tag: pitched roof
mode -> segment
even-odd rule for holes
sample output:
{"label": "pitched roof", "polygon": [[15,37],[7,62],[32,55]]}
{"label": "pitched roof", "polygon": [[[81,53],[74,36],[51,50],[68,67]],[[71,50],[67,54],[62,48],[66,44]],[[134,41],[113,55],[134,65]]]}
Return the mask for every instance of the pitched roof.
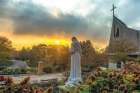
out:
{"label": "pitched roof", "polygon": [[120,19],[115,16],[113,18],[113,23],[115,21],[127,27],[125,23],[120,20]]}
{"label": "pitched roof", "polygon": [[126,26],[128,30],[131,31],[136,31],[140,32],[140,30],[138,30],[131,28],[127,27],[127,25],[125,23],[115,16],[113,17],[113,21],[115,21],[125,26],[125,28]]}

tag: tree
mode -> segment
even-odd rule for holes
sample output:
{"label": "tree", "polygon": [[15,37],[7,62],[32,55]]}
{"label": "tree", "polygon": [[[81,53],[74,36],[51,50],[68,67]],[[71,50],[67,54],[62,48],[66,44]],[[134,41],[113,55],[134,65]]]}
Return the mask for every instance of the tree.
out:
{"label": "tree", "polygon": [[28,65],[33,66],[37,66],[37,65],[39,61],[46,62],[47,60],[47,45],[43,44],[41,44],[33,46],[30,52],[29,62],[30,61],[29,63],[31,63]]}
{"label": "tree", "polygon": [[69,56],[70,58],[69,52],[69,48],[66,46],[64,46],[60,45],[59,47],[58,45],[57,54],[57,60],[56,64],[58,64],[57,69],[58,67],[62,70],[65,70],[66,69],[68,65],[67,64],[69,61]]}
{"label": "tree", "polygon": [[24,61],[29,60],[30,56],[30,52],[31,50],[32,49],[23,47],[20,51],[18,51],[17,59],[22,60]]}
{"label": "tree", "polygon": [[8,60],[11,56],[13,50],[12,46],[12,42],[8,39],[5,37],[0,37],[0,60]]}
{"label": "tree", "polygon": [[108,49],[107,50],[108,52],[115,53],[119,52],[124,53],[128,53],[137,51],[138,48],[131,42],[124,40],[118,40],[116,41],[115,41],[111,44],[110,45]]}
{"label": "tree", "polygon": [[93,63],[94,59],[94,58],[96,54],[94,47],[93,48],[92,44],[90,40],[85,40],[87,41],[80,42],[82,50],[82,62],[85,64],[89,63]]}
{"label": "tree", "polygon": [[86,40],[86,41],[79,42],[81,43],[82,53],[81,60],[83,65],[86,69],[89,68],[93,68],[91,70],[94,68],[98,67],[107,63],[108,61],[108,57],[106,53],[105,52],[99,53],[96,51],[92,44],[90,40]]}
{"label": "tree", "polygon": [[48,58],[48,63],[53,65],[54,68],[60,68],[61,70],[65,70],[67,68],[69,59],[69,47],[61,45],[49,45],[48,48],[47,52]]}
{"label": "tree", "polygon": [[106,65],[108,62],[108,56],[106,52],[101,52],[103,53],[96,53],[94,60],[94,67],[97,67]]}
{"label": "tree", "polygon": [[114,60],[119,61],[124,61],[128,59],[129,57],[128,58],[128,53],[134,52],[138,50],[138,48],[131,42],[125,40],[121,40],[121,42],[119,39],[118,41],[114,41],[107,49],[108,54],[109,53],[112,53],[113,56],[112,57]]}

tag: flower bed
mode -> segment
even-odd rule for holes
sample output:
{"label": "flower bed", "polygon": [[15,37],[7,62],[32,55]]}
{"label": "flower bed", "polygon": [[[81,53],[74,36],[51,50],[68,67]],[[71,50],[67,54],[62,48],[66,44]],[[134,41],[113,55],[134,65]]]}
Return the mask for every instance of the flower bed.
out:
{"label": "flower bed", "polygon": [[[75,86],[75,88],[70,90],[69,89],[70,93],[138,93],[140,92],[140,76],[139,71],[131,71],[128,69],[130,68],[133,69],[134,64],[133,64],[131,68],[131,64],[129,64],[129,68],[126,68],[126,67],[123,69],[119,70],[115,70],[103,68],[99,68],[95,70],[97,71],[92,72],[88,75],[80,86]],[[80,88],[82,87],[86,86],[85,85],[90,87],[86,89],[86,92],[85,92],[84,88]],[[70,88],[66,87],[68,88],[60,88],[60,89],[65,91],[65,89],[67,90]],[[62,92],[60,93],[64,93],[66,92]],[[135,70],[136,68],[136,67],[134,68]],[[74,91],[79,91],[77,92]],[[128,64],[127,65],[128,67]],[[76,89],[78,90],[75,90]]]}

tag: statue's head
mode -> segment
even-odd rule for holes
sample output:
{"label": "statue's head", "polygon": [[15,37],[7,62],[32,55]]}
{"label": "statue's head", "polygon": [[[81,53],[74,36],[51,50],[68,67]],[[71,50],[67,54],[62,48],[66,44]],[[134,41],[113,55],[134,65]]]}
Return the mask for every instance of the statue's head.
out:
{"label": "statue's head", "polygon": [[72,40],[73,41],[77,41],[77,38],[76,37],[72,37],[71,41]]}

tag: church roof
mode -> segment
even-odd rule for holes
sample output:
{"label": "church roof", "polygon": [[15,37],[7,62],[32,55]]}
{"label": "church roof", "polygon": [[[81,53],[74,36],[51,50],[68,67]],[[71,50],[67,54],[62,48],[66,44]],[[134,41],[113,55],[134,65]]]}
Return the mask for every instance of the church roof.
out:
{"label": "church roof", "polygon": [[140,32],[140,30],[137,30],[132,28],[128,28],[128,30],[133,31],[135,31]]}
{"label": "church roof", "polygon": [[128,30],[131,31],[136,31],[140,32],[140,30],[138,30],[131,28],[127,27],[127,25],[125,23],[115,16],[113,17],[113,21],[117,22],[125,26],[125,28],[126,26]]}
{"label": "church roof", "polygon": [[113,16],[113,23],[114,21],[119,23],[127,27],[125,23],[120,20],[120,19],[115,16]]}
{"label": "church roof", "polygon": [[12,64],[9,68],[29,68],[29,67],[26,62],[19,60],[10,60],[13,62],[13,66]]}

